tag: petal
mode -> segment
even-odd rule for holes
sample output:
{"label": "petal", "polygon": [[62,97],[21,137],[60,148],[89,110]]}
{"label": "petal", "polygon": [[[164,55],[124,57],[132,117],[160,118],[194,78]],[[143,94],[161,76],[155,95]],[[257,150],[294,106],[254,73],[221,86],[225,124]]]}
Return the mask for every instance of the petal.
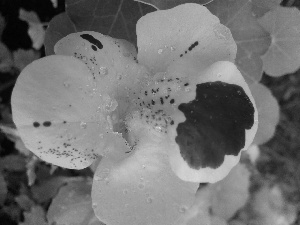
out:
{"label": "petal", "polygon": [[107,133],[112,132],[112,124],[110,114],[117,106],[116,101],[108,95],[100,91],[95,87],[92,75],[86,66],[79,60],[73,57],[65,56],[49,56],[38,60],[29,65],[23,70],[18,79],[12,94],[12,107],[13,119],[18,129],[19,133],[27,148],[46,161],[62,167],[80,169],[88,166],[96,159],[98,155],[102,154],[108,141],[114,140],[120,136]]}
{"label": "petal", "polygon": [[[169,127],[168,135],[171,140],[169,149],[170,161],[173,170],[182,180],[197,182],[216,182],[224,178],[234,166],[238,163],[241,151],[247,149],[253,140],[257,129],[257,110],[251,93],[245,81],[235,65],[229,62],[217,62],[206,70],[201,72],[196,79],[196,87],[192,87],[189,96],[181,97],[177,97],[177,109],[172,116],[175,122],[174,126]],[[184,71],[178,71],[181,75]],[[172,71],[171,67],[168,71]]]}
{"label": "petal", "polygon": [[67,55],[76,57],[86,64],[93,76],[94,81],[97,85],[97,88],[115,98],[119,105],[118,110],[120,118],[126,113],[126,110],[130,103],[135,97],[134,95],[143,85],[142,80],[148,78],[148,71],[136,62],[136,50],[134,46],[125,40],[114,39],[108,36],[105,36],[99,33],[90,31],[86,31],[71,34],[58,41],[55,47],[55,53],[61,55]]}
{"label": "petal", "polygon": [[138,62],[147,66],[154,72],[161,72],[165,71],[169,64],[181,58],[187,58],[192,61],[194,65],[199,67],[203,66],[204,68],[215,62],[223,60],[234,62],[237,48],[229,29],[219,23],[219,19],[209,12],[205,7],[198,4],[184,4],[168,10],[161,10],[150,13],[144,16],[137,22],[137,28]]}
{"label": "petal", "polygon": [[139,143],[129,157],[122,161],[116,160],[111,157],[105,157],[99,166],[95,174],[92,191],[92,197],[95,214],[104,223],[110,225],[114,225],[129,224],[134,225],[147,224],[164,225],[183,224],[175,222],[184,220],[186,216],[184,212],[193,204],[196,191],[199,185],[196,183],[185,182],[179,179],[172,171],[169,165],[167,152],[165,150],[165,145],[163,139],[155,137],[155,135],[148,133]]}
{"label": "petal", "polygon": [[120,86],[121,85],[131,86],[132,82],[137,83],[141,72],[147,72],[143,71],[143,67],[138,65],[136,61],[136,50],[134,46],[125,40],[114,39],[108,36],[105,36],[99,33],[90,31],[84,31],[86,32],[71,33],[56,43],[54,50],[57,55],[65,55],[74,56],[86,64],[92,74],[95,81],[96,81],[103,91],[112,92],[116,91],[114,87],[116,83]]}

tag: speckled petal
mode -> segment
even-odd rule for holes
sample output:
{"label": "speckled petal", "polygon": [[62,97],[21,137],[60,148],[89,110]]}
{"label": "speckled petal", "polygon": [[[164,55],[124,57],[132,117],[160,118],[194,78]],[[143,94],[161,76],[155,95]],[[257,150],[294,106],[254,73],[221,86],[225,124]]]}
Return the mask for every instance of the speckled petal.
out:
{"label": "speckled petal", "polygon": [[193,204],[196,192],[199,185],[196,183],[185,182],[179,179],[172,171],[169,164],[167,152],[165,150],[165,144],[162,138],[154,135],[150,132],[140,140],[134,151],[123,161],[117,160],[112,157],[105,157],[99,165],[94,177],[92,192],[93,207],[96,215],[101,221],[108,225],[121,225],[125,224],[136,225],[146,224],[165,225],[184,225],[179,221],[186,221],[186,210]]}
{"label": "speckled petal", "polygon": [[105,146],[113,140],[120,138],[119,135],[110,134],[113,128],[113,120],[111,114],[116,108],[118,104],[114,98],[98,89],[88,68],[79,60],[73,57],[67,56],[49,56],[38,60],[27,66],[21,73],[17,81],[12,94],[12,109],[13,119],[16,125],[20,135],[26,146],[29,149],[42,159],[48,162],[63,167],[80,169],[88,166],[100,155],[105,154]]}
{"label": "speckled petal", "polygon": [[184,4],[168,10],[161,10],[150,13],[144,16],[137,22],[137,28],[138,62],[148,66],[154,72],[164,72],[169,64],[182,58],[188,58],[196,66],[204,68],[218,61],[234,61],[236,54],[237,47],[232,37],[230,30],[221,24],[218,18],[209,12],[205,7],[198,4]]}
{"label": "speckled petal", "polygon": [[140,80],[147,72],[143,67],[137,64],[136,59],[136,50],[134,46],[125,40],[120,40],[109,37],[93,31],[86,31],[84,32],[72,33],[57,42],[54,48],[55,53],[59,55],[69,55],[77,58],[86,64],[93,76],[93,79],[97,82],[99,87],[104,91],[115,95],[119,94],[114,86],[125,86],[128,88],[138,84]]}
{"label": "speckled petal", "polygon": [[188,73],[185,75],[184,68],[179,67],[175,64],[169,68],[169,73],[176,77],[176,74],[182,76],[186,75],[195,81],[190,82],[197,85],[191,87],[187,94],[175,97],[177,102],[176,109],[172,115],[174,122],[174,126],[169,126],[168,135],[170,138],[169,153],[171,166],[174,172],[183,180],[195,182],[216,182],[224,178],[229,172],[239,161],[241,151],[247,149],[253,140],[257,129],[258,121],[258,115],[254,100],[248,87],[241,74],[233,63],[224,61],[213,64],[205,70],[198,73],[198,76],[187,74],[193,70],[187,69]]}
{"label": "speckled petal", "polygon": [[125,40],[120,40],[109,37],[97,32],[88,31],[71,34],[58,41],[54,49],[55,53],[59,55],[66,55],[73,56],[77,58],[87,65],[97,86],[101,91],[106,93],[115,98],[118,103],[118,116],[120,118],[126,115],[126,110],[129,106],[131,102],[136,96],[135,94],[144,84],[143,80],[148,78],[149,74],[145,67],[140,65],[136,61],[136,50],[134,46]]}

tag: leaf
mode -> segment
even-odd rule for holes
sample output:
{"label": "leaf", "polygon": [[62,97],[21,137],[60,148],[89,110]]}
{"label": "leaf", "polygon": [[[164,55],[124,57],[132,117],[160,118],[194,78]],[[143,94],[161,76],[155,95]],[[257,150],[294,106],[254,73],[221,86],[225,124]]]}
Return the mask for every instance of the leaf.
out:
{"label": "leaf", "polygon": [[84,0],[80,1],[72,0],[66,0],[66,13],[57,16],[50,22],[49,29],[46,33],[45,43],[47,55],[55,53],[53,51],[54,44],[63,37],[73,32],[86,31],[95,31],[115,38],[124,39],[134,43],[136,42],[135,26],[139,18],[147,13],[155,10],[150,6],[130,0]]}
{"label": "leaf", "polygon": [[20,223],[19,225],[48,225],[48,224],[45,218],[45,213],[44,209],[40,206],[37,205],[32,207],[30,212],[24,212],[24,216],[25,218],[24,223]]}
{"label": "leaf", "polygon": [[19,49],[13,52],[14,63],[14,66],[20,71],[21,71],[29,64],[35,60],[41,57],[40,52],[36,51],[35,51],[32,49],[27,50],[21,49]]}
{"label": "leaf", "polygon": [[197,3],[203,5],[209,4],[211,2],[215,0],[133,0],[135,1],[150,5],[151,6],[158,10],[163,10],[170,9],[177,6],[181,4],[190,3]]}
{"label": "leaf", "polygon": [[58,194],[53,200],[48,210],[47,217],[49,224],[54,224],[52,223],[67,225],[103,225],[95,216],[92,206],[91,195],[90,197],[91,189],[91,181],[87,179],[83,180],[84,181],[70,182],[65,186],[60,189]]}
{"label": "leaf", "polygon": [[26,172],[28,180],[28,185],[31,186],[35,181],[37,176],[36,175],[35,171],[36,165],[38,162],[39,161],[37,157],[33,155],[29,161],[27,162],[26,166],[27,170]]}
{"label": "leaf", "polygon": [[59,176],[57,177],[53,177],[49,179],[45,180],[41,183],[37,185],[33,185],[31,188],[31,191],[33,195],[33,197],[37,202],[42,203],[47,201],[54,197],[56,195],[58,191],[61,186],[68,182],[68,178],[67,178]]}
{"label": "leaf", "polygon": [[[25,155],[29,155],[30,153],[30,151],[25,147],[24,143],[21,139],[16,128],[11,123],[12,118],[8,118],[11,117],[11,113],[7,114],[3,109],[2,114],[2,119],[4,115],[8,117],[2,120],[4,122],[5,120],[5,124],[0,124],[0,128],[1,132],[3,132],[10,141],[14,142],[15,146],[16,149],[21,153]],[[9,121],[6,121],[7,120]],[[9,123],[6,123],[7,122]]]}
{"label": "leaf", "polygon": [[32,47],[37,50],[39,50],[42,46],[44,42],[45,34],[45,30],[36,12],[32,11],[27,11],[21,8],[19,11],[19,19],[24,21],[28,23],[29,27],[28,34],[32,41]]}
{"label": "leaf", "polygon": [[5,19],[0,12],[0,39],[1,41],[2,34],[4,29],[6,25]]}
{"label": "leaf", "polygon": [[13,60],[12,55],[9,49],[1,42],[0,43],[0,72],[8,72],[13,66]]}
{"label": "leaf", "polygon": [[207,8],[214,14],[219,17],[220,21],[231,30],[233,37],[237,44],[238,48],[236,62],[237,66],[244,76],[248,84],[260,81],[262,74],[262,61],[260,56],[266,52],[269,46],[270,42],[270,38],[268,33],[260,26],[252,12],[252,0],[218,0],[211,3],[207,5]]}
{"label": "leaf", "polygon": [[45,36],[45,41],[44,43],[46,55],[50,55],[55,54],[54,51],[54,47],[57,42],[58,41],[69,34],[72,33],[76,32],[76,28],[75,27],[66,13],[61,13],[53,18],[49,23]]}
{"label": "leaf", "polygon": [[247,169],[244,164],[239,164],[235,167],[234,167],[226,178],[221,181],[210,186],[212,194],[212,213],[217,216],[226,220],[230,219],[240,208],[244,206],[247,201],[249,196],[249,192],[248,190],[250,182],[249,177],[250,179],[250,173]]}
{"label": "leaf", "polygon": [[7,193],[8,189],[7,191],[7,185],[5,180],[1,171],[0,172],[0,206],[2,206],[3,205],[6,198]]}
{"label": "leaf", "polygon": [[12,155],[13,154],[0,158],[0,170],[4,169],[10,171],[21,172],[25,171],[26,167],[25,159],[22,155],[18,154],[19,155]]}
{"label": "leaf", "polygon": [[258,112],[258,129],[255,137],[253,143],[257,145],[259,145],[265,143],[272,138],[275,132],[276,127],[279,122],[279,115],[280,109],[277,101],[275,97],[274,97],[269,89],[263,85],[258,83],[255,83],[249,86],[249,87],[256,103],[257,108]]}
{"label": "leaf", "polygon": [[250,205],[253,211],[252,214],[255,216],[251,224],[276,225],[286,225],[293,224],[297,218],[297,207],[287,202],[283,195],[282,190],[278,186],[270,187],[266,185],[257,191],[251,199]]}
{"label": "leaf", "polygon": [[18,204],[22,210],[26,211],[30,211],[30,210],[35,204],[33,200],[29,198],[26,194],[21,194],[23,195],[20,195],[16,197],[15,196],[15,200]]}
{"label": "leaf", "polygon": [[282,1],[283,0],[252,0],[253,6],[252,11],[255,15],[257,18],[261,17],[267,12],[274,9],[279,6]]}
{"label": "leaf", "polygon": [[295,72],[300,66],[300,12],[296,7],[290,8],[281,7],[277,7],[277,8],[269,12],[259,19],[260,25],[269,32],[270,32],[272,40],[271,45],[267,52],[262,56],[263,64],[263,68],[266,73],[272,76],[281,76],[285,74]]}

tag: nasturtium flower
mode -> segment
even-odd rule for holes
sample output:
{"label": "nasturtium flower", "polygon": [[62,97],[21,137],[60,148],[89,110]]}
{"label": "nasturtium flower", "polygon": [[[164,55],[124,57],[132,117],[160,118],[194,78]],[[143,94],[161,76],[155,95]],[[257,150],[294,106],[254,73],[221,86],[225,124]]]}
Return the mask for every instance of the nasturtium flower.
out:
{"label": "nasturtium flower", "polygon": [[195,195],[200,182],[216,182],[224,178],[238,162],[242,151],[249,147],[257,129],[257,111],[253,98],[245,81],[235,65],[236,45],[228,28],[219,23],[219,19],[213,15],[203,6],[196,4],[184,4],[168,10],[155,11],[144,16],[137,22],[137,38],[138,54],[133,45],[123,40],[119,40],[91,31],[73,33],[60,40],[54,47],[56,55],[48,56],[35,61],[24,69],[18,79],[12,95],[12,105],[13,119],[26,146],[39,157],[46,161],[65,168],[80,169],[90,166],[100,155],[102,158],[94,176],[92,196],[96,215],[106,224],[152,224],[159,225],[184,224],[195,215],[190,211],[195,201]]}

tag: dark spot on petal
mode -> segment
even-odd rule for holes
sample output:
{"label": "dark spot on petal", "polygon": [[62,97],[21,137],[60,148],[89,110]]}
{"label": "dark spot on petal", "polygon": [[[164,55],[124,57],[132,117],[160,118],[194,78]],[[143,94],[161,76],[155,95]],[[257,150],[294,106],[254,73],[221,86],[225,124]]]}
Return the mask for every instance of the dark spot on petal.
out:
{"label": "dark spot on petal", "polygon": [[188,103],[182,103],[177,108],[184,113],[186,120],[178,125],[177,130],[178,136],[174,139],[179,146],[181,155],[191,168],[197,169],[209,167],[210,168],[217,168],[221,166],[226,155],[232,155],[237,156],[245,145],[245,129],[251,129],[254,123],[254,107],[248,96],[240,86],[232,84],[227,84],[220,81],[198,84],[196,87],[196,98],[192,101]]}
{"label": "dark spot on petal", "polygon": [[49,127],[51,126],[51,122],[49,121],[45,121],[44,123],[43,121],[43,126],[48,127]]}
{"label": "dark spot on petal", "polygon": [[86,40],[92,44],[96,46],[100,49],[104,48],[103,47],[102,43],[91,35],[89,34],[84,34],[80,35],[82,38]]}
{"label": "dark spot on petal", "polygon": [[91,48],[95,51],[97,51],[97,47],[94,45],[92,45]]}
{"label": "dark spot on petal", "polygon": [[164,104],[164,101],[162,97],[160,97],[160,100],[161,104]]}
{"label": "dark spot on petal", "polygon": [[191,45],[188,49],[190,51],[198,45],[200,43],[197,41]]}
{"label": "dark spot on petal", "polygon": [[40,126],[40,123],[36,122],[35,123],[34,121],[33,126],[37,128],[38,127]]}

